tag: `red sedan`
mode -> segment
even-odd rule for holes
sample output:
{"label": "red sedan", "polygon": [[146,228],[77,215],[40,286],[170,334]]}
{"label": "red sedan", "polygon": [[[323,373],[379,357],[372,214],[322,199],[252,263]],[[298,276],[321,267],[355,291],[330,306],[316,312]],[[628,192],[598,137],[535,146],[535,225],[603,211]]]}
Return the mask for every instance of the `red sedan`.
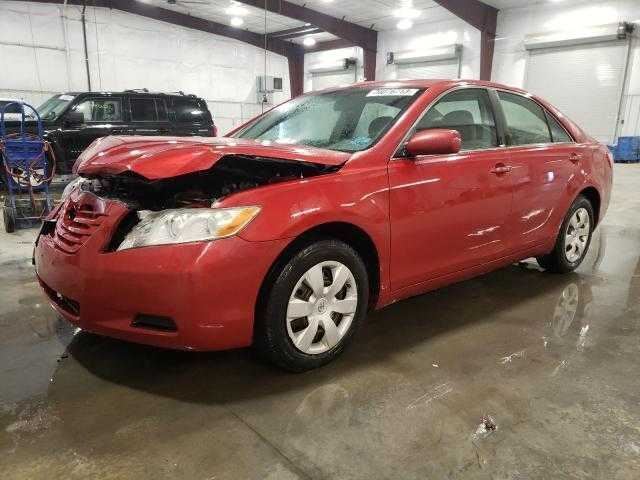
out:
{"label": "red sedan", "polygon": [[520,90],[487,82],[427,80],[367,83],[305,95],[278,106],[222,138],[108,137],[95,141],[75,164],[79,178],[66,189],[63,202],[44,223],[34,252],[37,276],[55,311],[83,330],[135,342],[180,349],[214,350],[256,345],[272,362],[298,372],[325,364],[344,350],[371,309],[534,256],[545,270],[565,273],[579,266],[588,249],[593,232],[607,209],[613,176],[610,152],[545,101]]}

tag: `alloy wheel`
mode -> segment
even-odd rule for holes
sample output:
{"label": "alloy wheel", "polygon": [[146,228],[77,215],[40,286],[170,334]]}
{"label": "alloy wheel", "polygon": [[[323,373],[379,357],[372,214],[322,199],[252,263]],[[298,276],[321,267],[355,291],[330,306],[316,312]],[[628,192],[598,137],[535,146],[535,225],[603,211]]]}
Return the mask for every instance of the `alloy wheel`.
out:
{"label": "alloy wheel", "polygon": [[337,261],[324,261],[315,265],[305,272],[296,284],[290,297],[286,315],[286,321],[289,338],[297,349],[306,354],[317,355],[325,352],[336,346],[350,329],[358,304],[357,285],[353,274],[347,266]]}

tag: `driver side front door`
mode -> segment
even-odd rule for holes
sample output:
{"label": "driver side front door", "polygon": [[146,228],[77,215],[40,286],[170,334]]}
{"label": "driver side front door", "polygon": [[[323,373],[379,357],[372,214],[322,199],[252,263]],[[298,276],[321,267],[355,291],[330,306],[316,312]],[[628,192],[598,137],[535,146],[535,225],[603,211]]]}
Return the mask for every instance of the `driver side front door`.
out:
{"label": "driver side front door", "polygon": [[425,281],[473,267],[501,257],[505,252],[506,224],[512,201],[512,185],[509,173],[508,156],[504,148],[499,146],[495,118],[487,90],[479,88],[465,88],[448,93],[429,109],[414,129],[447,128],[458,130],[462,138],[462,150],[457,154],[420,156],[413,158],[393,158],[389,164],[391,240],[391,289],[396,290],[413,286]]}

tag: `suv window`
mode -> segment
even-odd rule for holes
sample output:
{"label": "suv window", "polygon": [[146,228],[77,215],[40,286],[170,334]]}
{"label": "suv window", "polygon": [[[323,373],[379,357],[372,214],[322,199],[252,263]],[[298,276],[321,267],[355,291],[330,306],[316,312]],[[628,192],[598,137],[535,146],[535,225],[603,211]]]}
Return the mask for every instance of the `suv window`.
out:
{"label": "suv window", "polygon": [[158,118],[155,101],[153,98],[146,97],[148,98],[130,98],[131,116],[132,121],[157,121]]}
{"label": "suv window", "polygon": [[119,98],[97,98],[85,100],[73,107],[73,111],[82,113],[84,117],[84,122],[107,122],[122,121],[122,100]]}
{"label": "suv window", "polygon": [[455,91],[444,96],[433,106],[427,112],[417,124],[416,131],[435,128],[455,129],[460,133],[462,141],[462,150],[471,150],[493,148],[498,146],[496,125],[489,97],[487,91],[483,89],[464,89]]}
{"label": "suv window", "polygon": [[573,142],[573,139],[568,135],[566,131],[554,117],[546,111],[547,118],[551,132],[552,140],[554,143],[558,143]]}
{"label": "suv window", "polygon": [[531,100],[519,95],[503,92],[498,92],[500,101],[505,117],[507,125],[507,135],[510,145],[525,145],[551,142],[551,135],[544,111],[538,104]]}
{"label": "suv window", "polygon": [[174,110],[177,122],[201,122],[206,120],[206,110],[203,110],[196,99],[192,98],[180,98],[178,97],[173,99],[173,110]]}

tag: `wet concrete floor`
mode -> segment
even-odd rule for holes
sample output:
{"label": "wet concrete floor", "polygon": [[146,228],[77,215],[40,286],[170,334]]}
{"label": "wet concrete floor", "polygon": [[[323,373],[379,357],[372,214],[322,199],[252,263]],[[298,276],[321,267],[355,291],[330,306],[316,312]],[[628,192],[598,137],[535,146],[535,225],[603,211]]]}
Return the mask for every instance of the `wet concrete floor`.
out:
{"label": "wet concrete floor", "polygon": [[586,261],[576,273],[564,276],[545,274],[531,261],[396,304],[370,316],[368,323],[347,353],[326,368],[299,375],[287,374],[255,360],[249,350],[202,354],[174,352],[134,345],[77,332],[55,316],[35,282],[29,259],[34,230],[0,236],[0,478],[6,479],[146,479],[438,479],[638,479],[640,471],[640,165],[617,165],[614,197],[607,218],[599,228]]}

